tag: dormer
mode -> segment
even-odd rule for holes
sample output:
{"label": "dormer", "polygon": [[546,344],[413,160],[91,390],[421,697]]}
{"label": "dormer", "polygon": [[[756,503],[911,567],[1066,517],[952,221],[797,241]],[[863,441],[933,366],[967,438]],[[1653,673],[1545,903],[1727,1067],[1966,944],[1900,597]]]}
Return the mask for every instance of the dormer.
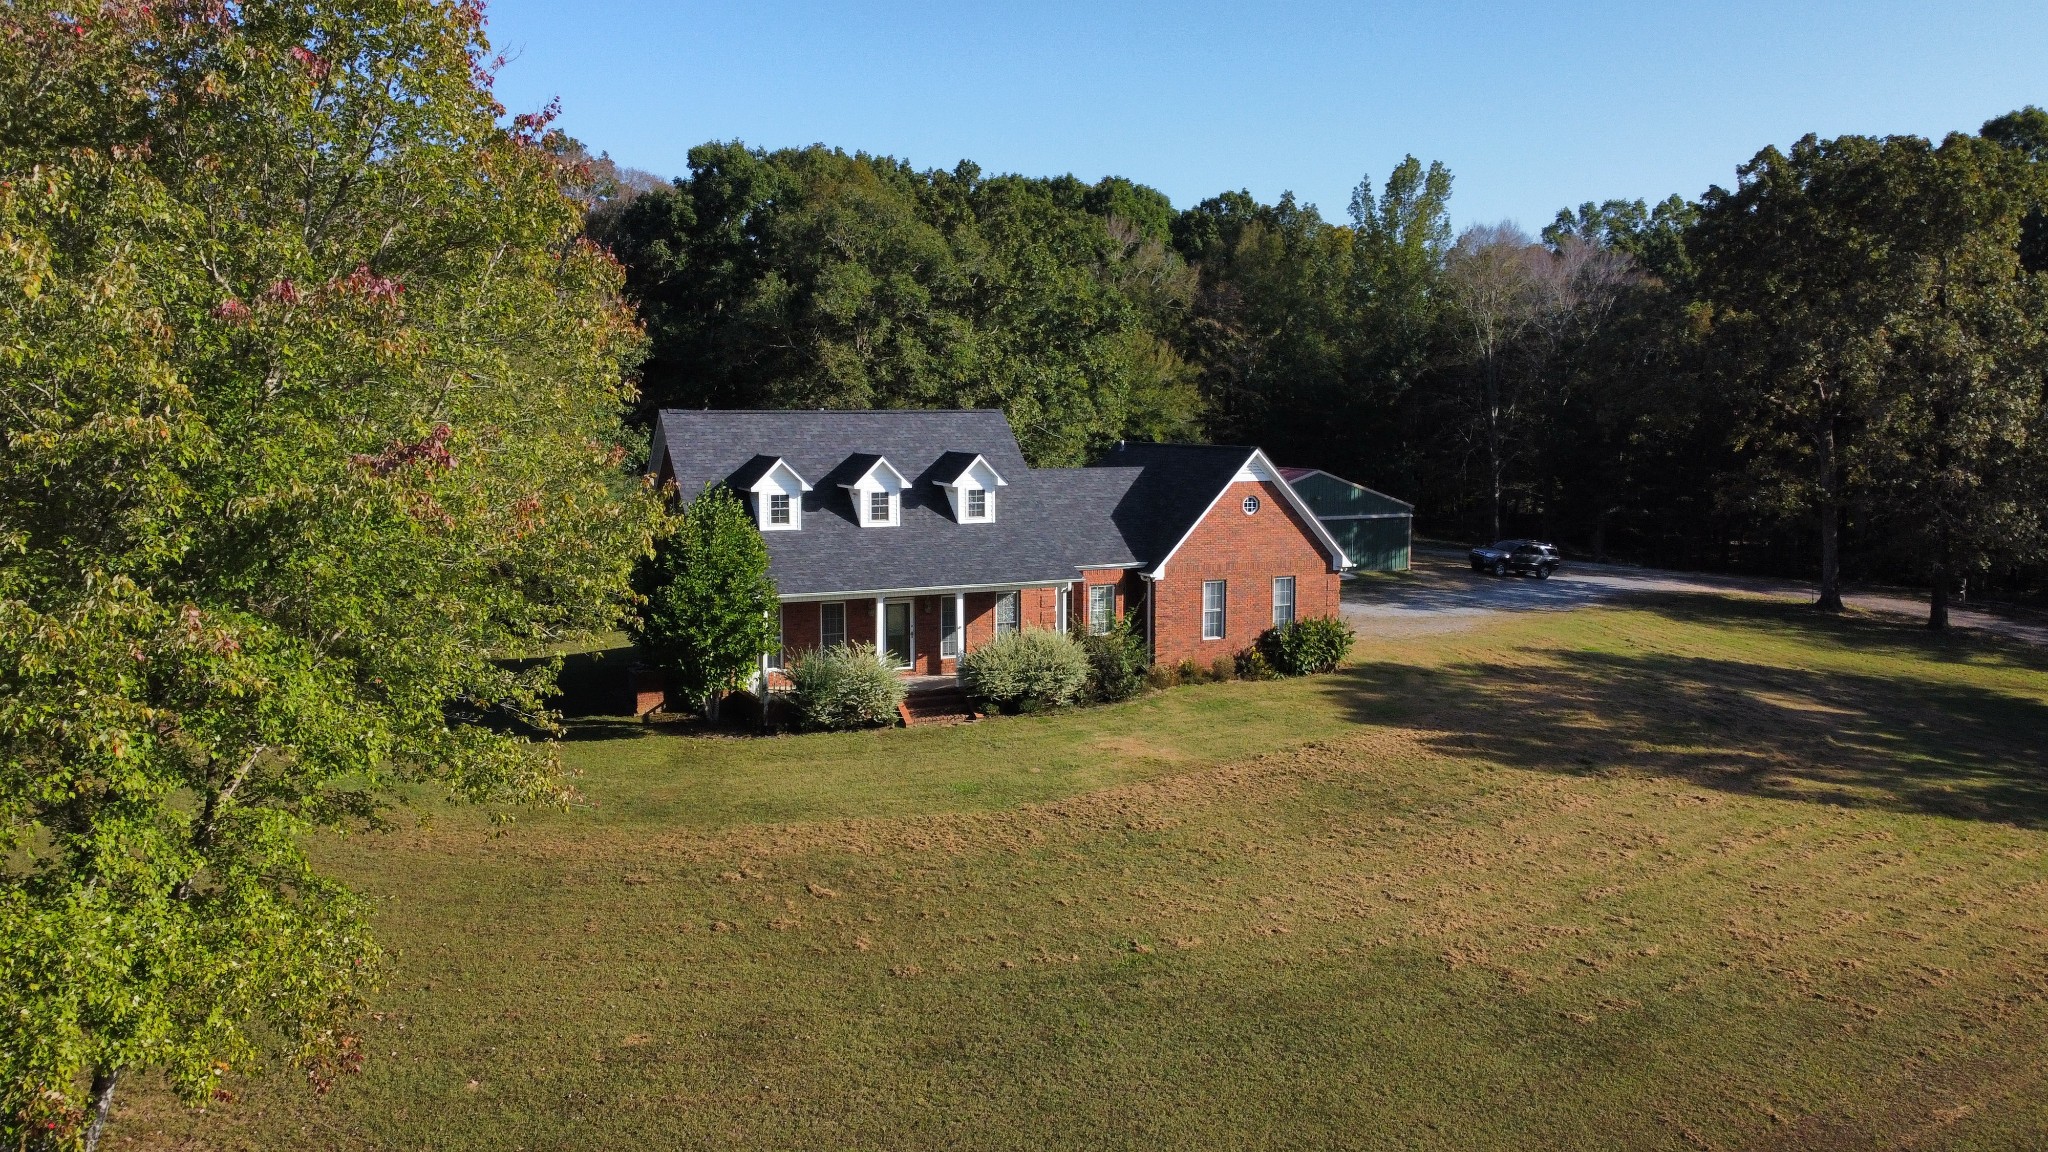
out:
{"label": "dormer", "polygon": [[884,527],[901,525],[903,494],[909,486],[908,481],[882,456],[871,454],[859,454],[849,460],[848,466],[854,475],[839,486],[848,489],[858,523],[864,527]]}
{"label": "dormer", "polygon": [[781,457],[756,456],[729,480],[732,487],[747,494],[755,515],[758,528],[763,532],[800,530],[802,523],[802,495],[813,487]]}
{"label": "dormer", "polygon": [[945,491],[957,522],[964,523],[986,523],[994,521],[996,514],[996,488],[1008,485],[982,455],[953,451],[942,457],[934,469],[935,483]]}

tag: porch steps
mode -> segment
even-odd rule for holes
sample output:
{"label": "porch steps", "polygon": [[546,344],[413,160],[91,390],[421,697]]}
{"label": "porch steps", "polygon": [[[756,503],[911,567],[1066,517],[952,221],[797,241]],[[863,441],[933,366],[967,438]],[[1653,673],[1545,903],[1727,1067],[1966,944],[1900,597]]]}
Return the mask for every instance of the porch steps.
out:
{"label": "porch steps", "polygon": [[973,711],[967,698],[956,686],[921,690],[907,695],[897,710],[905,726],[957,723],[969,721],[979,717]]}

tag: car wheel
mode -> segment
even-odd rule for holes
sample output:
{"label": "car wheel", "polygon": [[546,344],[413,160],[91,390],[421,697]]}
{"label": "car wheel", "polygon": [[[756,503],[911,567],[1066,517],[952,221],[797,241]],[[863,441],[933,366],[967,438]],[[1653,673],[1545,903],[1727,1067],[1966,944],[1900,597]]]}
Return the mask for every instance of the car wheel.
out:
{"label": "car wheel", "polygon": [[1539,566],[1534,573],[1537,579],[1542,580],[1547,580],[1552,574],[1555,569],[1551,566]]}
{"label": "car wheel", "polygon": [[1504,560],[1498,560],[1493,563],[1491,570],[1492,575],[1496,577],[1505,577],[1508,573],[1508,566]]}

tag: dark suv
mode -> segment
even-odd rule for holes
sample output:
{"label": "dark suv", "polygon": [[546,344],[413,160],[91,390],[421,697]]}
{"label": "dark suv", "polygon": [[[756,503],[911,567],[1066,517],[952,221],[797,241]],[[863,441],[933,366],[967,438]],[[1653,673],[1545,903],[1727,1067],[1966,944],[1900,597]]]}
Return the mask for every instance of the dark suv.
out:
{"label": "dark suv", "polygon": [[1532,574],[1539,579],[1547,579],[1560,564],[1559,553],[1553,545],[1533,540],[1509,539],[1470,549],[1469,558],[1473,571],[1489,572],[1497,577],[1512,574]]}

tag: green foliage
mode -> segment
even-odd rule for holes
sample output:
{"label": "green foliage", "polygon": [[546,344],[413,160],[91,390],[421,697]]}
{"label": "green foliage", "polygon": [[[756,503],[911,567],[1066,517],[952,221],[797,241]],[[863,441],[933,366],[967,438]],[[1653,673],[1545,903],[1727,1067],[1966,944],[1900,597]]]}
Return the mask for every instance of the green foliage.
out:
{"label": "green foliage", "polygon": [[1090,698],[1103,702],[1117,702],[1134,696],[1145,685],[1148,661],[1144,642],[1127,617],[1117,621],[1108,633],[1085,636],[1080,642],[1088,660],[1089,672],[1086,692]]}
{"label": "green foliage", "polygon": [[960,662],[960,680],[969,697],[1006,712],[1029,712],[1065,706],[1078,700],[1090,682],[1091,662],[1082,645],[1063,633],[1045,629],[1025,629],[999,638],[967,654]]}
{"label": "green foliage", "polygon": [[612,260],[578,239],[582,211],[542,117],[503,126],[480,69],[490,58],[477,7],[374,0],[326,5],[106,6],[31,0],[0,10],[0,374],[10,400],[0,426],[0,849],[0,1127],[9,1143],[92,1144],[120,1076],[161,1069],[186,1101],[203,1103],[268,1050],[291,1058],[322,1088],[363,1058],[348,1020],[379,966],[360,902],[312,868],[299,844],[312,828],[359,826],[403,787],[504,803],[564,798],[554,748],[466,722],[511,712],[544,729],[552,665],[513,671],[499,656],[616,626],[659,508],[623,470],[622,372],[640,346]]}
{"label": "green foliage", "polygon": [[797,655],[786,672],[793,686],[792,701],[804,726],[816,730],[843,730],[891,725],[899,718],[897,710],[905,695],[903,679],[883,665],[873,644],[843,644]]}
{"label": "green foliage", "polygon": [[701,702],[746,686],[758,672],[760,659],[774,642],[779,599],[768,573],[769,556],[753,517],[742,499],[722,485],[707,486],[677,517],[642,574],[645,601],[635,622],[635,636],[654,665],[665,672],[672,691]]}
{"label": "green foliage", "polygon": [[1256,648],[1273,670],[1283,675],[1295,676],[1327,672],[1342,662],[1355,640],[1355,631],[1338,617],[1310,617],[1266,630],[1258,639]]}
{"label": "green foliage", "polygon": [[2027,440],[2041,413],[2042,284],[2021,258],[2026,221],[2048,189],[2023,151],[1959,134],[1936,146],[1918,137],[1802,139],[1787,154],[1768,148],[1743,168],[1736,190],[1710,189],[1690,244],[1699,264],[1698,289],[1712,310],[1718,371],[1738,405],[1737,442],[1749,453],[1755,489],[1779,509],[1815,510],[1820,518],[1821,606],[1840,610],[1840,523],[1851,509],[1870,501],[1932,557],[1941,587],[1955,564],[1978,570],[1999,553],[2024,555],[2040,531],[2031,513],[2024,513]]}
{"label": "green foliage", "polygon": [[1279,674],[1264,654],[1256,646],[1239,652],[1234,659],[1234,673],[1238,679],[1257,681],[1276,679]]}
{"label": "green foliage", "polygon": [[671,188],[650,191],[598,222],[598,237],[622,257],[653,344],[643,379],[649,406],[1003,408],[1034,464],[1078,464],[1110,441],[1140,435],[1184,438],[1200,430],[1200,406],[1191,375],[1156,318],[1173,309],[1177,283],[1191,280],[1163,242],[1165,199],[1154,191],[1113,178],[1090,190],[1075,182],[985,176],[973,165],[920,172],[899,161],[818,148],[764,152],[733,144],[704,144],[690,151],[691,174]]}

